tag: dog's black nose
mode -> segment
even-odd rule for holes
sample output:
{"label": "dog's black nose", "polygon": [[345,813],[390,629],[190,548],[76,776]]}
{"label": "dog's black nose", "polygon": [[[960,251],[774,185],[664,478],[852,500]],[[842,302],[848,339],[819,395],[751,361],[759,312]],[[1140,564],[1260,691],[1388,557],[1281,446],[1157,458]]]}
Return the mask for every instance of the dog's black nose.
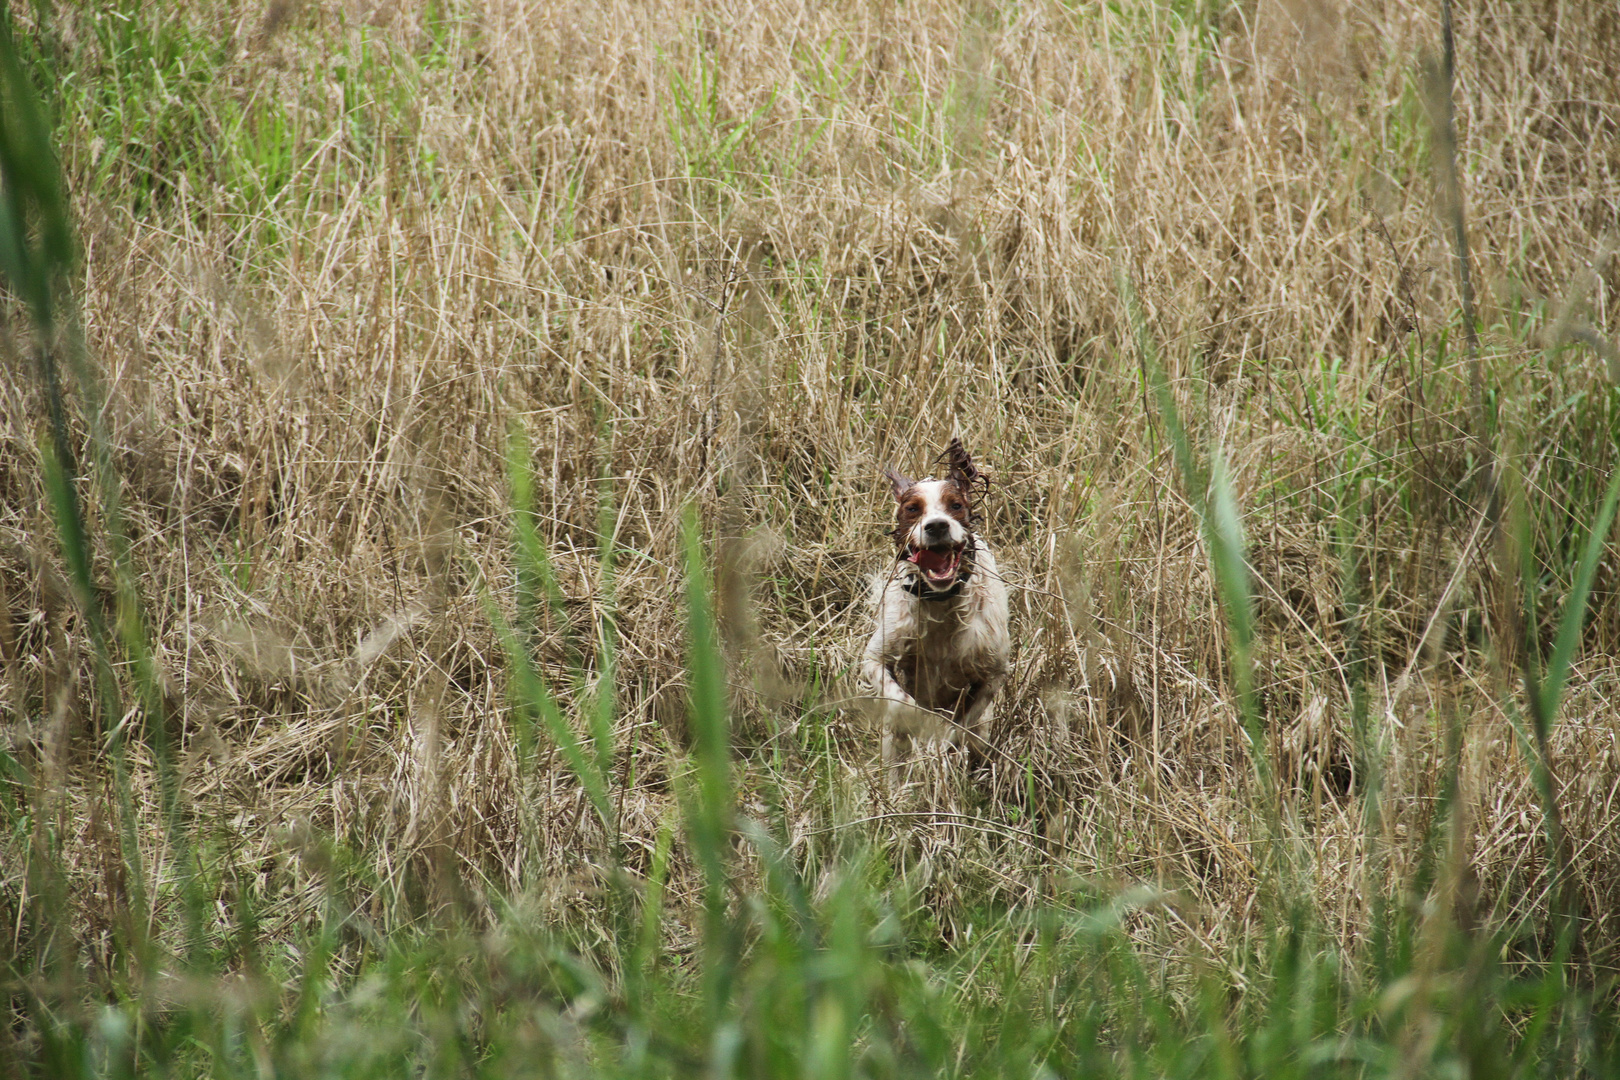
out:
{"label": "dog's black nose", "polygon": [[933,520],[924,525],[924,534],[926,538],[932,541],[943,539],[948,536],[950,526],[949,522],[941,520]]}

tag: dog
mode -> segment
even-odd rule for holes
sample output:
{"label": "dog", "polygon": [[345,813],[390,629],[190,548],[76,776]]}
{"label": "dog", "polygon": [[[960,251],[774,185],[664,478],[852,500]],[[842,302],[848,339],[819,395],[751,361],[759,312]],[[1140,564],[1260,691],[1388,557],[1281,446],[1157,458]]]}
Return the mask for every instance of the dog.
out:
{"label": "dog", "polygon": [[938,733],[975,753],[983,751],[991,704],[1009,677],[1011,652],[1007,592],[990,548],[976,531],[975,498],[988,484],[958,439],[953,438],[943,458],[949,470],[946,479],[913,480],[890,468],[883,469],[897,500],[894,567],[876,578],[872,587],[876,624],[862,658],[861,673],[882,723],[884,763],[896,763],[897,742],[909,745],[914,735],[923,735],[935,743]]}

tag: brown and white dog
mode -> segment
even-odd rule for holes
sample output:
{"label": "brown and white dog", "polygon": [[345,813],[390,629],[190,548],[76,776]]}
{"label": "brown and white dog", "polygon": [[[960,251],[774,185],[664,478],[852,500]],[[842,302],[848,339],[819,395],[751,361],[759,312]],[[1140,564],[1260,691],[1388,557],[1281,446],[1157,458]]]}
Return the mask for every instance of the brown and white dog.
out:
{"label": "brown and white dog", "polygon": [[889,467],[884,471],[897,501],[896,556],[893,568],[873,581],[876,624],[862,660],[861,675],[877,704],[883,727],[884,762],[895,762],[897,739],[907,744],[918,734],[932,741],[942,732],[949,741],[982,748],[991,703],[1009,676],[1010,662],[1007,592],[990,549],[975,531],[974,488],[986,483],[958,439],[953,439],[945,455],[949,471],[946,479],[913,481]]}

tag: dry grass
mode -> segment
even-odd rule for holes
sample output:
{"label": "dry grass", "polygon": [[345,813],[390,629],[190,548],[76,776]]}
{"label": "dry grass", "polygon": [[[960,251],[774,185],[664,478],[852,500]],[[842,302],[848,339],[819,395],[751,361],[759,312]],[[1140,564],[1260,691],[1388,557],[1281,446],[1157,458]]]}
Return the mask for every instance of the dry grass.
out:
{"label": "dry grass", "polygon": [[[1200,530],[1150,402],[1116,278],[1132,281],[1196,444],[1227,460],[1250,544],[1259,623],[1258,678],[1289,848],[1321,914],[1348,940],[1367,931],[1372,889],[1412,879],[1457,727],[1470,869],[1493,920],[1540,911],[1548,879],[1539,807],[1509,719],[1516,699],[1513,566],[1482,517],[1466,372],[1453,349],[1455,282],[1431,184],[1418,60],[1440,40],[1436,12],[1406,3],[1257,0],[1207,14],[1204,5],[990,5],[485,3],[432,17],[409,5],[189,6],[176,16],[197,81],[140,100],[150,123],[110,140],[119,68],[92,12],[61,12],[56,50],[81,80],[58,89],[64,158],[83,236],[85,339],[102,372],[141,588],[184,756],[184,798],[227,873],[255,883],[284,929],[313,917],[317,883],[338,859],[359,909],[386,923],[442,903],[446,864],[477,894],[511,889],[589,925],[607,838],[556,755],[520,769],[502,655],[482,597],[515,610],[507,433],[527,433],[559,601],[538,619],[535,655],[574,706],[572,666],[593,672],[610,623],[619,643],[613,786],[629,866],[645,870],[686,767],[680,510],[695,502],[721,569],[745,809],[785,820],[795,855],[813,868],[849,837],[869,838],[911,876],[947,940],[985,911],[1081,879],[1165,883],[1185,901],[1136,927],[1146,948],[1239,946],[1264,877],[1259,814]],[[1603,257],[1620,202],[1620,26],[1613,5],[1489,0],[1458,10],[1460,148],[1498,450],[1523,479],[1550,626],[1614,452],[1614,396],[1602,356],[1559,336],[1620,337],[1619,270]],[[992,467],[988,533],[1014,588],[1016,666],[988,767],[882,783],[874,738],[848,704],[868,576],[884,559],[882,463],[920,470],[956,432]],[[84,632],[61,583],[39,466],[40,394],[19,362],[6,370],[0,476],[3,685],[9,747],[53,782],[84,939],[107,935],[120,892],[101,741],[120,718],[97,714]],[[1611,968],[1620,935],[1620,716],[1611,705],[1620,641],[1613,558],[1605,558],[1553,763],[1585,901],[1590,963]],[[1351,701],[1363,687],[1384,782],[1379,827],[1368,836]],[[164,856],[149,762],[135,762],[153,865]],[[1357,613],[1364,670],[1346,633]]]}

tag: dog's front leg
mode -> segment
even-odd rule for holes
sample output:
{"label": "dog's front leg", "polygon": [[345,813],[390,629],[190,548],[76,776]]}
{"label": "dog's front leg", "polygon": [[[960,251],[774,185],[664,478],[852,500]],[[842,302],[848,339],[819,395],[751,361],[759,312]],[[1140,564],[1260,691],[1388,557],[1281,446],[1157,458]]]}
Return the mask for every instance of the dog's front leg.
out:
{"label": "dog's front leg", "polygon": [[889,668],[882,651],[880,638],[875,634],[873,641],[868,647],[862,659],[862,678],[874,695],[884,703],[884,711],[886,715],[891,711],[891,702],[903,707],[917,708],[916,702],[900,685]]}
{"label": "dog's front leg", "polygon": [[878,702],[877,715],[882,731],[882,752],[885,765],[893,765],[897,758],[895,741],[897,729],[910,730],[910,717],[919,707],[914,699],[900,684],[889,667],[883,648],[885,635],[880,629],[872,638],[862,658],[861,671],[863,680]]}
{"label": "dog's front leg", "polygon": [[973,687],[959,712],[956,724],[972,746],[983,743],[985,732],[981,729],[986,725],[985,716],[990,706],[1006,682],[1008,677],[1004,674],[991,677]]}

